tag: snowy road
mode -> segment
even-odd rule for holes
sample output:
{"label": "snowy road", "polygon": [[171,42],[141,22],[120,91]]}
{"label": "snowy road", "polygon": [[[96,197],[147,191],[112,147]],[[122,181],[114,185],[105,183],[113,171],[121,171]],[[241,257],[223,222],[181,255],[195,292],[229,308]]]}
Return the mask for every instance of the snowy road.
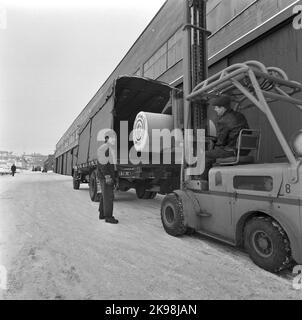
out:
{"label": "snowy road", "polygon": [[295,291],[292,287],[292,275],[276,276],[260,269],[252,263],[245,253],[230,247],[197,235],[174,238],[165,233],[161,224],[159,212],[161,197],[151,200],[137,200],[133,192],[118,195],[115,204],[115,215],[121,223],[117,225],[110,225],[98,220],[97,204],[90,202],[87,186],[78,191],[73,191],[71,178],[48,173],[30,173],[19,174],[15,177],[7,176],[0,177],[0,265],[4,265],[8,272],[8,285],[6,291],[0,290],[3,299],[238,299],[302,299],[302,291]]}

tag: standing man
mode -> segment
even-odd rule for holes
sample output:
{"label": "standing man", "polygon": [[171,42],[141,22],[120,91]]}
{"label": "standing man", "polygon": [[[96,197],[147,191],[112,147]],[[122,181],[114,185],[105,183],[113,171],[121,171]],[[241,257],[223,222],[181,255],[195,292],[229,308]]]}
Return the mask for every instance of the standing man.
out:
{"label": "standing man", "polygon": [[[105,219],[106,223],[117,224],[118,220],[114,218],[113,213],[114,188],[116,179],[115,174],[115,156],[114,151],[107,143],[109,139],[108,135],[105,139],[105,144],[102,145],[98,150],[99,155],[102,156],[104,152],[104,155],[110,160],[105,164],[98,162],[97,171],[101,186],[101,191],[102,191],[100,199],[99,210],[99,220]],[[100,158],[98,155],[98,161]]]}
{"label": "standing man", "polygon": [[[236,152],[236,146],[238,137],[242,129],[249,129],[248,123],[245,117],[242,113],[235,111],[231,108],[231,98],[225,95],[213,99],[211,102],[211,106],[213,106],[216,113],[218,117],[217,124],[217,141],[215,142],[215,146],[213,150],[206,151],[205,156],[205,169],[203,175],[202,174],[204,180],[208,180],[208,175],[209,171],[218,158],[226,158],[235,156]],[[244,152],[242,150],[241,154],[246,155],[250,151]]]}
{"label": "standing man", "polygon": [[14,176],[16,171],[16,167],[14,163],[11,167],[12,176]]}

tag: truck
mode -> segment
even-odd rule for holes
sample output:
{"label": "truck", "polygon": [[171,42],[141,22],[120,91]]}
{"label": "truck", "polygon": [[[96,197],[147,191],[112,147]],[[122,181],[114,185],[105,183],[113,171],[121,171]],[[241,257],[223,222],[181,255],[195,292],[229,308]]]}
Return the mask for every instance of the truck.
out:
{"label": "truck", "polygon": [[[97,152],[102,143],[98,139],[98,135],[101,130],[112,129],[119,137],[120,133],[120,125],[121,121],[127,121],[127,132],[122,134],[121,139],[130,136],[132,131],[132,140],[127,148],[126,152],[120,152],[122,142],[117,144],[117,162],[116,166],[118,178],[118,189],[125,192],[134,187],[138,199],[153,199],[157,193],[167,194],[180,187],[181,167],[180,152],[175,150],[175,138],[171,142],[171,161],[166,163],[163,154],[163,150],[158,150],[158,160],[155,165],[150,153],[137,147],[146,135],[142,132],[147,129],[164,129],[166,125],[170,129],[178,129],[183,131],[184,125],[183,91],[163,82],[137,76],[124,75],[117,77],[81,126],[79,130],[78,146],[72,150],[72,157],[75,163],[72,170],[73,182],[73,189],[78,190],[81,184],[88,183],[90,197],[92,201],[98,202],[100,198],[100,185],[97,175]],[[206,37],[210,34],[206,29],[206,1],[187,1],[183,2],[184,14],[184,34],[193,30],[192,37],[187,41],[183,41],[183,50],[192,56],[189,66],[185,64],[184,69],[190,68],[189,79],[184,79],[184,85],[191,84],[197,84],[207,76],[207,54]],[[194,117],[192,118],[194,130],[205,125],[206,119],[206,112],[197,106],[193,107]],[[149,164],[139,162],[135,164],[130,160],[127,153],[134,145],[141,158],[150,158]],[[150,116],[153,121],[149,124]]]}
{"label": "truck", "polygon": [[[73,186],[77,191],[80,187],[81,183],[89,183],[89,192],[91,200],[98,202],[100,193],[100,184],[97,175],[97,154],[98,148],[103,144],[97,139],[98,135],[101,130],[113,130],[117,135],[127,139],[130,136],[137,114],[141,112],[148,112],[154,114],[159,114],[159,118],[172,118],[172,114],[180,110],[180,104],[179,102],[182,98],[178,90],[164,83],[140,77],[132,76],[120,76],[115,80],[100,104],[90,115],[90,116],[83,124],[79,132],[79,141],[78,148],[74,151],[77,161],[73,169]],[[138,199],[151,199],[155,197],[158,192],[164,194],[168,193],[179,187],[179,181],[180,165],[165,165],[161,160],[159,164],[143,164],[139,162],[135,165],[131,163],[128,158],[128,152],[133,146],[133,141],[129,141],[127,148],[122,155],[120,151],[120,145],[118,145],[117,171],[119,180],[118,189],[125,192],[132,188],[135,188]],[[127,125],[126,132],[120,132],[120,124],[123,120]]]}

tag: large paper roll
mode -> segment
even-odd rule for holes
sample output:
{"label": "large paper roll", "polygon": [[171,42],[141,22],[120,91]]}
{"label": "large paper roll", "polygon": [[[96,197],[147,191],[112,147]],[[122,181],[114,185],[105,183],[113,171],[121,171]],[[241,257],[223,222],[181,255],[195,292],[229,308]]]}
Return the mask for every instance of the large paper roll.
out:
{"label": "large paper roll", "polygon": [[[170,133],[173,129],[173,117],[170,115],[160,114],[156,113],[140,112],[136,117],[134,124],[133,131],[133,138],[135,149],[138,151],[147,151],[151,152],[152,140],[152,130],[157,129],[161,130],[168,129]],[[153,134],[153,143],[160,144],[160,139],[156,139],[156,142],[154,139],[155,136]]]}

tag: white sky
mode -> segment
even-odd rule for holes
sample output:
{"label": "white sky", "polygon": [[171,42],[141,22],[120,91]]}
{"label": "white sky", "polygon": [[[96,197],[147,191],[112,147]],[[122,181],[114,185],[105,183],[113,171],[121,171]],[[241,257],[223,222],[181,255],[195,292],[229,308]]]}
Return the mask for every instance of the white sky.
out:
{"label": "white sky", "polygon": [[[49,0],[45,1],[31,0],[14,0],[4,1],[0,0],[0,43],[0,150],[11,151],[18,153],[25,153],[37,152],[44,154],[54,153],[56,143],[100,87],[166,0],[77,0],[73,1],[61,0]],[[2,19],[6,14],[6,24]]]}

